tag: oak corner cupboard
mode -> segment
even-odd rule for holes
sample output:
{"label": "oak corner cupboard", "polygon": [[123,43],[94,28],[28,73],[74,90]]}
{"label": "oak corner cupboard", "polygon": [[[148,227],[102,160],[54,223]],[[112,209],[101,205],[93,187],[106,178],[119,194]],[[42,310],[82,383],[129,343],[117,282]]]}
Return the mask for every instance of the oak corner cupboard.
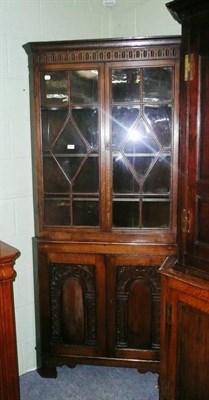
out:
{"label": "oak corner cupboard", "polygon": [[35,268],[38,275],[40,322],[40,343],[37,347],[41,367],[39,372],[44,376],[56,376],[56,366],[66,364],[72,367],[78,363],[136,367],[140,371],[159,371],[160,313],[160,276],[158,271],[163,262],[176,254],[178,134],[179,56],[180,40],[177,36],[146,39],[140,38],[79,41],[28,43],[24,47],[29,56],[31,95],[32,131],[36,233],[34,244],[37,257]]}

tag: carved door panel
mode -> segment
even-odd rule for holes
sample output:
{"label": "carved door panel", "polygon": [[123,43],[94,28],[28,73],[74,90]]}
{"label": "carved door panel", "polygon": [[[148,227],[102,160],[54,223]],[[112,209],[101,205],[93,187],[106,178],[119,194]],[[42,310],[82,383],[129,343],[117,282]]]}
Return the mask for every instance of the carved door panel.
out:
{"label": "carved door panel", "polygon": [[[102,256],[88,255],[78,255],[70,254],[50,253],[48,263],[40,268],[40,274],[45,274],[44,281],[48,280],[48,288],[47,292],[42,288],[40,288],[41,302],[42,337],[45,349],[47,347],[55,354],[62,352],[64,355],[80,355],[93,356],[104,355],[105,347],[105,301],[104,278],[104,260]],[[42,269],[46,270],[43,273]]]}
{"label": "carved door panel", "polygon": [[112,326],[108,326],[109,333],[108,336],[108,348],[109,356],[113,356],[123,358],[141,358],[146,356],[156,360],[159,359],[159,341],[160,325],[159,321],[160,299],[160,277],[158,271],[159,264],[161,265],[163,257],[156,257],[153,261],[150,257],[126,256],[114,256],[108,257],[107,268],[108,305],[107,304],[108,320],[114,321]]}

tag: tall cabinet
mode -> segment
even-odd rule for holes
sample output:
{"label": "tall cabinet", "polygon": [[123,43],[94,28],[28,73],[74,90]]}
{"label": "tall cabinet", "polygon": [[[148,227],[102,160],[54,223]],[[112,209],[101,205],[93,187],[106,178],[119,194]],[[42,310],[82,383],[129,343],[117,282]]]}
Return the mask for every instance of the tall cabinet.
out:
{"label": "tall cabinet", "polygon": [[40,340],[37,345],[41,375],[46,376],[56,376],[56,366],[65,364],[72,366],[78,363],[130,366],[143,370],[159,371],[160,313],[160,280],[159,269],[166,260],[176,255],[178,132],[179,62],[179,37],[164,38],[105,40],[29,43],[24,46],[29,56],[31,93],[32,133],[36,235],[34,239],[35,263],[39,293]]}
{"label": "tall cabinet", "polygon": [[162,340],[161,395],[160,400],[207,400],[209,396],[208,376],[209,372],[209,233],[209,97],[209,2],[202,0],[176,0],[167,4],[168,8],[172,14],[182,25],[181,81],[180,111],[180,157],[179,180],[179,252],[177,261],[168,260],[161,269],[162,277],[162,320],[161,324]]}

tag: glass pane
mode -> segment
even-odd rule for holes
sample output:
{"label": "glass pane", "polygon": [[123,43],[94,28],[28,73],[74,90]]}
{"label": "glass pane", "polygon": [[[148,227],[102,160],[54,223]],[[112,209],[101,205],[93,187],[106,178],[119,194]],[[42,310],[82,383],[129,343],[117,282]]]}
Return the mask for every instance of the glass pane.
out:
{"label": "glass pane", "polygon": [[67,105],[68,103],[68,73],[65,71],[60,71],[54,72],[50,71],[52,72],[45,72],[41,74],[41,85],[42,103],[47,106],[60,106]]}
{"label": "glass pane", "polygon": [[170,202],[168,201],[144,201],[142,205],[142,226],[145,228],[165,228],[169,226],[170,214]]}
{"label": "glass pane", "polygon": [[76,123],[82,134],[88,142],[91,147],[94,148],[98,148],[98,110],[95,108],[85,108],[81,109],[73,109],[72,111],[72,115]]}
{"label": "glass pane", "polygon": [[55,144],[53,151],[56,155],[56,153],[61,154],[83,154],[87,153],[87,148],[81,136],[77,130],[71,122],[69,121],[68,123]]}
{"label": "glass pane", "polygon": [[112,73],[112,101],[114,102],[137,101],[140,99],[140,81],[141,79],[140,74],[140,70],[138,69],[122,69],[118,70],[113,70]]}
{"label": "glass pane", "polygon": [[116,154],[118,155],[114,155],[113,162],[113,192],[116,193],[137,193],[139,190],[139,185],[135,179],[132,173],[129,169],[127,165],[125,164],[124,159],[120,153]]}
{"label": "glass pane", "polygon": [[162,106],[154,106],[148,105],[144,107],[144,113],[153,130],[155,134],[162,146],[167,147],[171,146],[171,140],[172,118],[172,109],[170,105]]}
{"label": "glass pane", "polygon": [[144,79],[143,98],[144,102],[154,102],[152,103],[167,101],[172,101],[172,67],[152,67],[144,69]]}
{"label": "glass pane", "polygon": [[197,229],[198,227],[198,233],[197,240],[201,242],[203,242],[209,244],[209,202],[208,200],[204,200],[204,201],[200,198],[198,198],[198,216],[197,220],[198,224]]}
{"label": "glass pane", "polygon": [[66,174],[70,181],[72,181],[79,168],[84,161],[84,157],[72,157],[68,156],[70,157],[56,157],[56,159],[59,164],[63,170],[65,174]]}
{"label": "glass pane", "polygon": [[98,98],[98,71],[96,70],[80,70],[78,71],[72,71],[71,74],[71,103],[78,104],[82,104],[87,103],[85,104],[93,103],[97,102]]}
{"label": "glass pane", "polygon": [[65,193],[69,191],[69,183],[63,172],[55,160],[51,157],[44,157],[43,162],[43,170],[44,188],[45,192],[52,193]]}
{"label": "glass pane", "polygon": [[140,119],[140,120],[134,128],[129,131],[128,139],[129,139],[124,147],[125,154],[148,153],[155,153],[159,151],[159,145],[151,133],[150,129],[149,128],[145,123],[143,119]]}
{"label": "glass pane", "polygon": [[94,200],[78,201],[74,200],[73,205],[73,225],[80,226],[78,225],[91,226],[98,226],[99,224],[99,205],[98,201]]}
{"label": "glass pane", "polygon": [[200,131],[199,129],[200,136],[199,140],[200,140],[199,148],[200,154],[199,158],[200,160],[200,167],[199,174],[201,179],[209,180],[209,141],[208,137],[209,127],[209,103],[205,100],[208,98],[209,88],[209,73],[208,75],[209,67],[209,55],[205,56],[201,56],[200,69],[200,115],[199,119],[200,123]]}
{"label": "glass pane", "polygon": [[134,169],[139,179],[142,180],[153,162],[155,158],[156,157],[145,157],[141,156],[141,157],[134,156],[132,157],[127,157],[129,161]]}
{"label": "glass pane", "polygon": [[56,138],[63,126],[67,119],[68,114],[67,111],[61,110],[56,110],[51,111],[49,110],[45,110],[43,111],[42,112],[42,133],[43,147],[47,149],[49,146],[53,144],[53,142]]}
{"label": "glass pane", "polygon": [[150,173],[145,181],[143,188],[143,192],[146,193],[168,193],[170,190],[170,157],[168,156],[162,155],[157,161],[153,167]]}
{"label": "glass pane", "polygon": [[74,193],[97,193],[99,189],[99,185],[98,162],[98,158],[96,157],[89,157],[84,164],[80,172],[75,181],[73,188]]}
{"label": "glass pane", "polygon": [[114,106],[112,109],[112,141],[113,145],[117,146],[121,145],[120,144],[125,138],[128,133],[129,129],[133,124],[136,120],[139,115],[139,112],[140,108],[138,107],[126,107]]}
{"label": "glass pane", "polygon": [[44,216],[45,224],[48,225],[58,225],[62,226],[65,225],[69,225],[71,224],[70,217],[70,205],[69,201],[65,198],[61,198],[57,199],[46,198],[45,201],[44,206],[45,204],[44,211]]}
{"label": "glass pane", "polygon": [[124,200],[125,201],[120,200],[118,201],[114,201],[113,204],[113,225],[116,227],[137,227],[139,224],[139,201],[137,200],[132,201]]}

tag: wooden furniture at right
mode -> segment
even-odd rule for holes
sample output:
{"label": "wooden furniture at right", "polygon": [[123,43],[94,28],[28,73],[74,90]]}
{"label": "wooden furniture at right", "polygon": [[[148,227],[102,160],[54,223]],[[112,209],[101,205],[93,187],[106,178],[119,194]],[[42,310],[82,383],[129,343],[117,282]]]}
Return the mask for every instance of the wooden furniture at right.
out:
{"label": "wooden furniture at right", "polygon": [[209,400],[209,394],[209,268],[209,22],[209,2],[204,0],[175,0],[167,5],[172,14],[182,25],[181,74],[180,117],[180,157],[179,180],[179,206],[178,210],[179,220],[179,228],[178,243],[179,251],[177,260],[167,260],[161,269],[162,280],[161,345],[161,371],[160,400]]}
{"label": "wooden furniture at right", "polygon": [[185,273],[176,271],[172,267],[171,259],[163,269],[162,282],[162,299],[161,330],[162,334],[161,339],[161,353],[160,400],[209,400],[209,382],[208,378],[209,370],[209,283],[200,278],[192,277]]}

